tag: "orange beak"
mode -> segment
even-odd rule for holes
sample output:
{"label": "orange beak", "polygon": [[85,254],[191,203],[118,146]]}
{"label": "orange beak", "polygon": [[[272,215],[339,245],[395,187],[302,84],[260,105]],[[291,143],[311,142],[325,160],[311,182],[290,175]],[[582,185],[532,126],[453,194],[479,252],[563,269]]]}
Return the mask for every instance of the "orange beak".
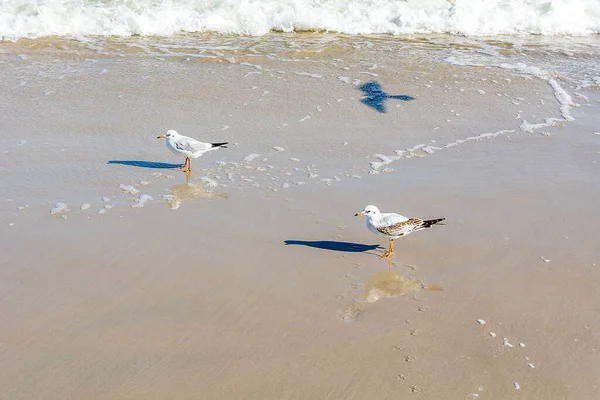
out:
{"label": "orange beak", "polygon": [[361,212],[356,213],[354,216],[361,216],[365,214],[361,211]]}
{"label": "orange beak", "polygon": [[165,136],[163,135],[161,135],[156,138],[160,139],[165,138]]}

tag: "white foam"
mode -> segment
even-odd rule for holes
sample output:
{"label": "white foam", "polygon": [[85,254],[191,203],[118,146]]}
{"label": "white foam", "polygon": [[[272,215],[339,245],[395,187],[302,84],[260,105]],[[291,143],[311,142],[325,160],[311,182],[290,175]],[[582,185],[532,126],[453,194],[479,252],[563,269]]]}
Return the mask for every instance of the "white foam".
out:
{"label": "white foam", "polygon": [[200,180],[205,186],[210,187],[216,187],[218,186],[218,182],[210,178],[203,176],[205,177],[201,177]]}
{"label": "white foam", "polygon": [[53,207],[50,211],[51,214],[56,214],[61,213],[65,211],[67,211],[67,205],[64,203],[56,203],[54,209]]}
{"label": "white foam", "polygon": [[145,203],[153,200],[153,197],[147,194],[143,194],[141,195],[140,195],[135,204],[131,205],[131,207],[138,208],[144,207]]}
{"label": "white foam", "polygon": [[259,155],[261,154],[253,153],[252,153],[244,158],[244,162],[248,163],[261,156]]}
{"label": "white foam", "polygon": [[574,121],[569,109],[578,105],[574,103],[572,98],[562,87],[556,80],[551,77],[549,73],[536,67],[529,66],[523,63],[513,64],[508,64],[504,63],[499,65],[500,68],[513,70],[522,72],[528,75],[532,75],[546,81],[552,89],[555,97],[559,103],[562,119],[556,118],[548,118],[544,120],[544,122],[534,124],[524,120],[520,126],[521,130],[531,133],[535,130],[552,126],[559,122]]}
{"label": "white foam", "polygon": [[553,126],[560,122],[564,122],[564,119],[554,118],[547,118],[543,122],[535,124],[530,123],[525,119],[519,126],[520,129],[525,132],[531,133],[536,130]]}
{"label": "white foam", "polygon": [[134,186],[130,185],[120,184],[119,187],[124,193],[129,194],[137,194],[139,191]]}
{"label": "white foam", "polygon": [[575,106],[570,95],[566,93],[566,91],[560,86],[556,80],[550,79],[548,82],[552,88],[554,92],[556,98],[560,104],[561,113],[565,121],[573,121],[574,119],[570,113],[570,107]]}
{"label": "white foam", "polygon": [[373,156],[378,159],[382,161],[379,161],[371,162],[370,165],[373,170],[378,170],[383,167],[390,164],[395,161],[401,159],[404,153],[404,151],[399,150],[395,152],[398,154],[395,156],[388,156],[380,154],[377,154]]}
{"label": "white foam", "polygon": [[78,0],[75,7],[72,0],[14,0],[0,3],[0,35],[12,39],[53,35],[83,36],[88,35],[116,36],[147,35],[172,35],[182,32],[202,32],[209,31],[238,34],[263,35],[273,30],[288,32],[306,30],[332,31],[353,34],[381,33],[398,35],[430,32],[471,35],[527,34],[588,35],[600,33],[600,3],[596,0],[558,0],[554,1],[512,0],[455,0],[451,1],[435,0],[406,1],[388,0],[354,0],[349,3],[345,0],[228,0],[112,1]]}
{"label": "white foam", "polygon": [[312,78],[316,78],[318,79],[323,77],[322,75],[318,74],[309,73],[305,72],[295,72],[296,75],[312,77]]}
{"label": "white foam", "polygon": [[441,147],[435,147],[430,145],[420,144],[404,150],[395,150],[396,156],[390,156],[379,154],[375,154],[374,157],[381,161],[371,161],[370,164],[372,170],[377,171],[390,164],[403,158],[409,158],[422,157],[433,154],[438,151],[454,147],[468,142],[488,139],[492,139],[498,136],[514,132],[514,130],[502,130],[497,132],[485,133],[478,135],[456,140]]}
{"label": "white foam", "polygon": [[[338,79],[343,82],[346,83],[352,84],[356,86],[358,86],[361,82],[362,81],[358,79],[354,79],[354,80],[348,77],[344,76],[339,76]],[[338,102],[342,100],[343,99],[337,99]]]}
{"label": "white foam", "polygon": [[173,179],[174,177],[173,175],[167,174],[160,172],[154,172],[149,175],[156,177],[157,178],[162,178]]}
{"label": "white foam", "polygon": [[177,209],[181,206],[181,202],[175,195],[169,194],[165,194],[167,195],[159,195],[162,199],[166,201],[170,209]]}

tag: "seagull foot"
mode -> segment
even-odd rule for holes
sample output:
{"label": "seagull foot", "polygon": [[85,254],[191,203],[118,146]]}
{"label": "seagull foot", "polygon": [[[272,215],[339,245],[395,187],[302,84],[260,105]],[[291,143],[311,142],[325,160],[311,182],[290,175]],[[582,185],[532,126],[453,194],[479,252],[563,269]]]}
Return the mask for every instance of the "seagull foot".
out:
{"label": "seagull foot", "polygon": [[388,250],[387,250],[379,257],[382,259],[391,259],[391,257],[393,253]]}

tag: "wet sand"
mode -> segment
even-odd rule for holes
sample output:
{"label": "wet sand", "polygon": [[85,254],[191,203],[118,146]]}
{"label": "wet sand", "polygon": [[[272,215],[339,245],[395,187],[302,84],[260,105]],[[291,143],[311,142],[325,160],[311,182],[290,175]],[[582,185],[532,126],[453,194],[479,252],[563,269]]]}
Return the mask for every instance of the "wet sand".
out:
{"label": "wet sand", "polygon": [[[511,101],[497,105],[492,119],[480,117],[491,109],[465,101],[468,118],[455,126],[439,113],[432,113],[431,102],[402,102],[404,112],[381,115],[359,102],[361,93],[349,95],[343,85],[332,90],[323,80],[296,74],[287,87],[303,91],[280,109],[257,106],[261,92],[275,93],[269,79],[237,87],[245,75],[233,74],[211,86],[210,79],[198,84],[204,90],[149,85],[151,96],[139,92],[147,86],[132,82],[130,107],[97,115],[99,122],[88,119],[99,104],[116,105],[100,95],[116,92],[80,81],[99,96],[86,105],[84,94],[61,97],[67,104],[82,104],[81,117],[41,113],[48,127],[29,119],[24,121],[14,111],[34,109],[27,97],[4,107],[13,111],[3,124],[18,133],[1,143],[10,150],[3,163],[10,175],[2,178],[8,193],[2,203],[0,399],[594,399],[600,395],[597,227],[600,222],[598,95],[587,93],[594,108],[585,106],[571,110],[577,120],[543,130],[547,135],[519,132],[517,120],[505,125],[502,118],[513,117]],[[184,174],[172,169],[107,163],[109,160],[178,163],[154,135],[169,127],[191,134],[199,120],[210,129],[210,137],[238,144],[194,162],[193,188],[183,187]],[[396,241],[395,266],[390,274],[387,262],[377,257],[388,243],[365,229],[364,220],[352,216],[366,205],[423,218],[447,217],[447,223]],[[558,114],[558,106],[545,82],[524,80],[518,85],[506,83],[510,99],[538,90],[536,96],[520,103],[523,113]],[[435,140],[438,146],[503,128],[514,132],[395,160],[373,174],[374,153],[395,155],[394,151]],[[32,152],[16,154],[6,143],[27,140]],[[425,136],[422,124],[440,125],[440,135]],[[386,86],[407,87],[412,80],[386,78]],[[136,199],[146,192],[154,198],[136,209]],[[64,201],[69,210],[50,214],[56,202]],[[440,90],[441,104],[449,103],[453,94]],[[131,185],[140,192],[127,194],[119,185]],[[416,85],[404,91],[422,100]],[[290,135],[274,135],[287,122]],[[334,108],[338,96],[352,105]],[[479,96],[480,83],[465,86]],[[69,164],[53,154],[67,153]],[[444,70],[430,72],[444,81]],[[191,94],[201,110],[194,114]],[[36,103],[44,111],[55,103]],[[56,141],[39,139],[50,132]],[[228,118],[222,103],[230,103]]]}

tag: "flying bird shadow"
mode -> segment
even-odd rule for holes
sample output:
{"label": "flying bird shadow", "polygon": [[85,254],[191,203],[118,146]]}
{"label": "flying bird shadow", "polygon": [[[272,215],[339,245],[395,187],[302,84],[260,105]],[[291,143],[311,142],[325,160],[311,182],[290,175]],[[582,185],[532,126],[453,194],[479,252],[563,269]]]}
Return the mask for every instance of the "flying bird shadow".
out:
{"label": "flying bird shadow", "polygon": [[378,245],[368,245],[349,242],[329,241],[314,241],[292,240],[284,240],[285,245],[298,245],[327,250],[343,252],[365,252],[376,249],[381,247]]}
{"label": "flying bird shadow", "polygon": [[124,160],[111,160],[106,163],[109,164],[119,164],[129,166],[139,167],[143,168],[164,169],[168,169],[177,168],[182,164],[177,164],[157,162],[146,161]]}
{"label": "flying bird shadow", "polygon": [[373,81],[362,84],[360,88],[365,94],[361,100],[362,103],[376,110],[381,113],[386,113],[384,102],[388,99],[393,99],[405,101],[410,101],[415,99],[414,97],[406,95],[389,95],[383,90],[378,82]]}

